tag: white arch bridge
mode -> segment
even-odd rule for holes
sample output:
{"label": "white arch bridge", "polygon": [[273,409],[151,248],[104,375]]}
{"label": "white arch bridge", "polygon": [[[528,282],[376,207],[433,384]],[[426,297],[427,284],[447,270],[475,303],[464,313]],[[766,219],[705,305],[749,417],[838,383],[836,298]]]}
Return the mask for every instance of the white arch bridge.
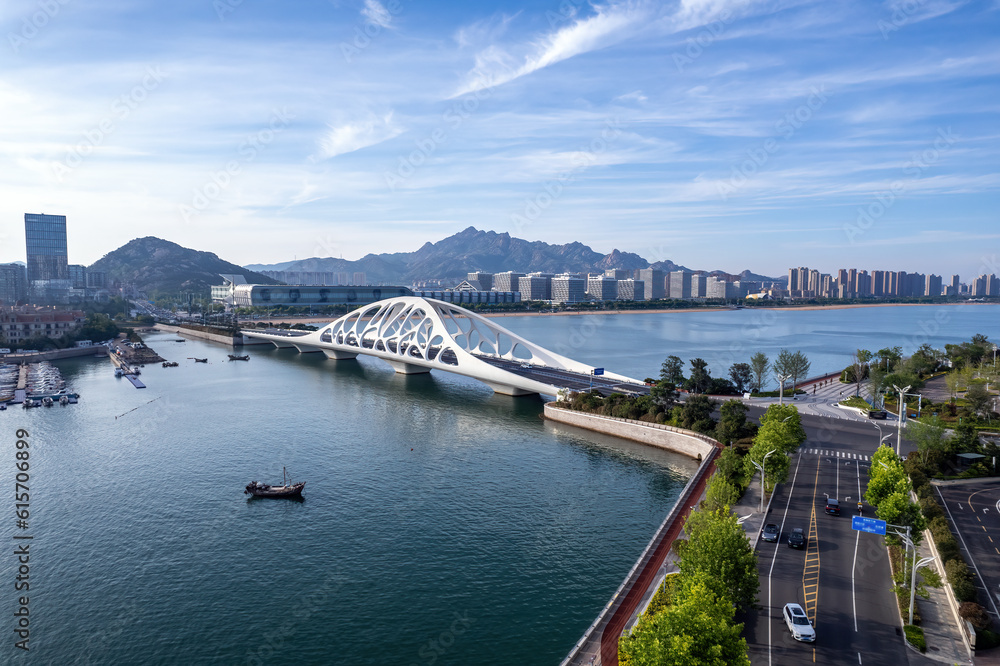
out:
{"label": "white arch bridge", "polygon": [[467,376],[484,382],[496,392],[509,395],[555,394],[562,389],[585,391],[594,388],[606,394],[613,392],[648,394],[648,387],[641,381],[612,373],[593,375],[595,368],[549,351],[498,325],[485,317],[449,303],[416,297],[398,297],[380,301],[358,309],[312,332],[243,330],[245,338],[271,342],[278,348],[293,347],[302,353],[321,352],[334,361],[356,359],[359,354],[379,358],[389,363],[397,373],[412,374],[441,370]]}

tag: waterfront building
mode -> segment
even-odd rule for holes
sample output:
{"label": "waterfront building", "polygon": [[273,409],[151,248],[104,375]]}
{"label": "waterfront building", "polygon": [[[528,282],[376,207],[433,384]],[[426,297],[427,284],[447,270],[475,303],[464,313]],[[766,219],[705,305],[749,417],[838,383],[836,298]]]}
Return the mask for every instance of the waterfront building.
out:
{"label": "waterfront building", "polygon": [[479,271],[467,273],[467,281],[473,284],[478,284],[480,289],[484,291],[490,291],[493,287],[493,281],[494,273]]}
{"label": "waterfront building", "polygon": [[586,281],[580,276],[569,274],[564,274],[552,277],[552,301],[555,303],[579,303],[585,301],[586,287]]}
{"label": "waterfront building", "polygon": [[[397,296],[413,296],[414,292],[408,288],[400,286],[310,285],[276,285],[233,284],[226,290],[232,293],[232,304],[238,307],[307,306],[322,307],[332,305],[362,305]],[[213,288],[213,302],[217,292]],[[467,292],[444,292],[458,294]]]}
{"label": "waterfront building", "polygon": [[629,278],[616,281],[617,292],[616,296],[617,300],[623,300],[634,301],[645,300],[645,286],[643,281]]}
{"label": "waterfront building", "polygon": [[698,273],[691,276],[690,298],[706,298],[707,285],[708,275]]}
{"label": "waterfront building", "polygon": [[552,299],[552,274],[533,273],[518,279],[518,287],[522,300],[533,301],[547,301]]}
{"label": "waterfront building", "polygon": [[387,298],[399,295],[409,295],[437,300],[461,305],[518,303],[522,300],[520,292],[478,291],[456,291],[446,290],[444,291],[415,291],[410,294],[384,294],[381,298]]}
{"label": "waterfront building", "polygon": [[691,299],[691,281],[692,273],[684,270],[671,272],[670,277],[670,298],[675,299]]}
{"label": "waterfront building", "polygon": [[519,286],[519,279],[525,276],[525,273],[512,271],[497,273],[493,275],[492,290],[507,292],[513,292],[518,290]]}
{"label": "waterfront building", "polygon": [[648,268],[638,270],[638,278],[644,285],[644,296],[645,300],[659,300],[665,298],[667,293],[665,290],[665,276],[663,270]]}
{"label": "waterfront building", "polygon": [[0,304],[13,305],[19,301],[24,300],[27,296],[27,283],[25,267],[19,264],[0,264]]}
{"label": "waterfront building", "polygon": [[32,298],[42,301],[66,301],[71,287],[68,263],[66,224],[66,217],[62,215],[52,215],[27,213],[24,215],[27,265],[26,269],[29,294]]}
{"label": "waterfront building", "polygon": [[617,280],[622,280],[634,277],[631,271],[623,269],[608,269],[604,271],[604,276]]}
{"label": "waterfront building", "polygon": [[602,301],[615,300],[617,297],[617,280],[613,278],[602,275],[592,275],[588,277],[587,286],[587,293],[592,299]]}
{"label": "waterfront building", "polygon": [[925,282],[925,286],[923,295],[928,296],[938,296],[942,295],[942,277],[934,274],[926,275]]}
{"label": "waterfront building", "polygon": [[87,319],[84,311],[59,309],[52,307],[23,305],[21,306],[0,306],[0,338],[12,345],[23,342],[32,338],[43,337],[58,339],[82,327]]}

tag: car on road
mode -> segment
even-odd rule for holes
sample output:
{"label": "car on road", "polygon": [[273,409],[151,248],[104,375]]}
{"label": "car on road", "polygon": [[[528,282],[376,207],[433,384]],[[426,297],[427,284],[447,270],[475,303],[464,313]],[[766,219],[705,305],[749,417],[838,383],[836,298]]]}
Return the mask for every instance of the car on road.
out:
{"label": "car on road", "polygon": [[788,538],[788,546],[791,548],[804,549],[806,545],[806,537],[803,528],[794,528]]}
{"label": "car on road", "polygon": [[887,412],[883,410],[868,410],[868,419],[874,419],[885,420],[887,417]]}
{"label": "car on road", "polygon": [[825,511],[828,514],[839,516],[841,511],[840,508],[839,500],[832,498],[827,498],[826,502]]}
{"label": "car on road", "polygon": [[814,642],[816,638],[815,630],[803,609],[798,603],[787,603],[783,609],[783,615],[786,625],[794,639],[798,641],[810,642]]}
{"label": "car on road", "polygon": [[778,525],[771,523],[765,525],[762,531],[762,539],[766,542],[775,542],[779,540],[780,533]]}

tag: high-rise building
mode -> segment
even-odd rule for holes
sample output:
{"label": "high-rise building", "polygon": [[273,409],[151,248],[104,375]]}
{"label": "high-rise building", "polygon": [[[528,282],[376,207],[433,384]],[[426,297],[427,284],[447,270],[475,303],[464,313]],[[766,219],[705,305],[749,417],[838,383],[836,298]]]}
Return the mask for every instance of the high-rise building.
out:
{"label": "high-rise building", "polygon": [[942,280],[941,276],[930,274],[925,277],[925,286],[923,294],[925,296],[940,296],[942,293]]}
{"label": "high-rise building", "polygon": [[617,299],[617,280],[613,278],[602,275],[592,275],[588,277],[587,286],[587,293],[592,299],[605,301]]}
{"label": "high-rise building", "polygon": [[72,288],[77,289],[82,289],[86,288],[86,268],[82,265],[69,264],[68,266],[69,278]]}
{"label": "high-rise building", "polygon": [[612,278],[616,280],[621,280],[633,277],[631,271],[623,269],[606,269],[603,276]]}
{"label": "high-rise building", "polygon": [[687,299],[691,298],[691,282],[692,272],[682,271],[675,271],[670,273],[670,298],[675,299]]}
{"label": "high-rise building", "polygon": [[507,292],[518,291],[519,279],[525,277],[525,273],[510,271],[507,272],[497,273],[493,275],[493,284],[492,288],[494,291]]}
{"label": "high-rise building", "polygon": [[552,276],[548,274],[532,274],[518,279],[518,288],[514,291],[520,291],[522,301],[547,301],[552,299]]}
{"label": "high-rise building", "polygon": [[367,281],[366,274],[363,272],[353,272],[353,285],[358,286],[365,285]]}
{"label": "high-rise building", "polygon": [[579,303],[584,301],[585,297],[586,281],[579,276],[567,274],[563,274],[552,278],[552,301],[556,303]]}
{"label": "high-rise building", "polygon": [[20,301],[24,300],[27,295],[27,285],[25,267],[19,264],[0,264],[0,302],[6,305],[11,306]]}
{"label": "high-rise building", "polygon": [[483,291],[492,291],[494,274],[481,271],[476,271],[467,273],[467,280],[475,284],[478,284]]}
{"label": "high-rise building", "polygon": [[26,272],[29,283],[38,280],[69,280],[67,254],[66,216],[25,213],[25,229],[27,264]]}
{"label": "high-rise building", "polygon": [[617,281],[617,300],[624,300],[633,301],[644,300],[644,281],[630,278]]}
{"label": "high-rise building", "polygon": [[989,274],[986,278],[985,295],[992,296],[996,296],[1000,295],[1000,282],[995,274]]}
{"label": "high-rise building", "polygon": [[665,298],[664,285],[664,275],[663,270],[648,268],[639,270],[639,279],[644,283],[644,296],[646,300],[658,300]]}

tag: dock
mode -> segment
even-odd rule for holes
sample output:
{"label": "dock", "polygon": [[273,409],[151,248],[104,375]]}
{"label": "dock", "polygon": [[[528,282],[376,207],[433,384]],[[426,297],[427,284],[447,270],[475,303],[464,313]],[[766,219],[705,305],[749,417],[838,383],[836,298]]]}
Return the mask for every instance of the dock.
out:
{"label": "dock", "polygon": [[143,382],[134,375],[132,374],[126,374],[125,377],[127,379],[138,389],[146,388]]}

